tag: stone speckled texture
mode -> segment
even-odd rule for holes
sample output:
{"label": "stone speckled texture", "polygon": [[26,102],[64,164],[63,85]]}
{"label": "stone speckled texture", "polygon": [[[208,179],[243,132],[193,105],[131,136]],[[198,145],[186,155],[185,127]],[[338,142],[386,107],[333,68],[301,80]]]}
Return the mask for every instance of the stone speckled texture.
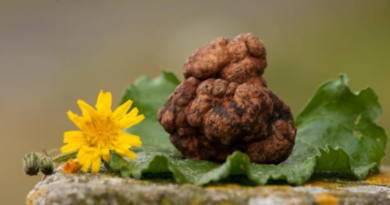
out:
{"label": "stone speckled texture", "polygon": [[382,168],[381,174],[374,174],[364,181],[358,181],[350,180],[328,176],[316,176],[310,181],[302,186],[273,185],[259,186],[249,186],[233,184],[216,184],[202,187],[189,184],[178,185],[167,180],[137,180],[129,178],[125,179],[112,174],[102,172],[98,174],[64,174],[60,171],[56,171],[53,175],[49,176],[43,181],[39,182],[32,191],[28,194],[26,203],[29,205],[89,205],[98,204],[125,205],[134,204],[138,205],[169,204],[189,204],[193,205],[200,204],[217,204],[224,205],[228,204],[253,205],[273,204],[278,205],[291,205],[310,204],[331,205],[338,204],[342,205],[351,204],[370,204],[381,205],[390,204],[390,168]]}

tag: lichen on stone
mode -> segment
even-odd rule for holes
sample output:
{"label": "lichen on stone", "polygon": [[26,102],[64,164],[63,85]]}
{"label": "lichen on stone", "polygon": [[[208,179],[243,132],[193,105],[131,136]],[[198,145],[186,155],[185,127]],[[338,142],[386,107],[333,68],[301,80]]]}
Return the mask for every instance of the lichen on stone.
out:
{"label": "lichen on stone", "polygon": [[[231,184],[221,183],[208,186],[198,186],[190,184],[181,184],[172,183],[167,180],[137,180],[130,178],[123,178],[118,176],[114,173],[103,171],[97,174],[87,174],[83,173],[69,174],[62,173],[60,167],[56,172],[37,184],[27,197],[27,205],[47,205],[58,204],[65,205],[82,204],[86,205],[105,204],[116,204],[120,205],[135,204],[147,205],[162,204],[171,204],[178,205],[185,204],[202,205],[207,204],[211,205],[218,204],[247,204],[252,205],[259,204],[284,205],[307,204],[336,204],[340,205],[355,204],[366,204],[385,205],[390,204],[390,184],[384,184],[375,180],[377,177],[390,176],[390,172],[385,172],[386,169],[382,168],[383,173],[372,175],[372,184],[368,184],[364,181],[350,181],[335,177],[329,177],[307,183],[307,186],[270,185],[262,186],[245,186],[237,184]],[[332,182],[331,186],[328,182]]]}

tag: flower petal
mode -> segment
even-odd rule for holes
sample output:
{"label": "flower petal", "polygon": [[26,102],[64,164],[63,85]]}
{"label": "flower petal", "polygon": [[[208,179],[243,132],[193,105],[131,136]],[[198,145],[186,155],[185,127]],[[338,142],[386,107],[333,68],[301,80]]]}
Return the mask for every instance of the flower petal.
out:
{"label": "flower petal", "polygon": [[111,113],[112,98],[112,94],[109,92],[104,93],[102,90],[99,94],[96,105],[95,106],[99,112],[104,113]]}
{"label": "flower petal", "polygon": [[92,147],[85,146],[81,147],[78,153],[77,158],[79,163],[83,165],[84,164],[89,160],[91,160],[95,158],[99,155],[99,153],[98,149],[93,147]]}
{"label": "flower petal", "polygon": [[72,143],[81,144],[85,144],[87,143],[85,138],[83,132],[79,131],[68,131],[64,133],[64,138],[63,142],[66,143]]}
{"label": "flower petal", "polygon": [[96,116],[97,112],[94,108],[82,100],[78,100],[78,102],[77,102],[82,112],[83,116],[89,118],[89,119],[95,116]]}
{"label": "flower petal", "polygon": [[116,120],[119,120],[120,119],[124,116],[125,116],[127,112],[131,106],[133,101],[129,100],[128,101],[119,106],[114,112],[113,114],[113,118]]}
{"label": "flower petal", "polygon": [[73,151],[78,149],[84,146],[88,143],[83,134],[83,132],[79,131],[69,131],[64,133],[64,143],[68,143],[68,144],[62,147],[61,150],[62,153]]}
{"label": "flower petal", "polygon": [[91,153],[87,153],[89,154],[85,154],[84,157],[83,163],[82,164],[80,159],[79,161],[82,166],[82,171],[84,172],[88,172],[88,171],[91,166],[93,158],[93,154]]}
{"label": "flower petal", "polygon": [[120,155],[123,157],[126,157],[132,160],[134,160],[138,157],[137,156],[133,151],[129,150],[116,149],[115,151]]}
{"label": "flower petal", "polygon": [[139,111],[138,108],[134,108],[126,115],[131,118],[136,116],[137,115]]}
{"label": "flower petal", "polygon": [[81,165],[85,163],[87,161],[88,155],[86,154],[86,150],[83,148],[81,148],[78,153],[77,156],[78,161]]}
{"label": "flower petal", "polygon": [[104,161],[109,162],[110,162],[110,153],[109,149],[103,149],[101,150],[101,154],[102,156]]}
{"label": "flower petal", "polygon": [[92,162],[89,158],[88,161],[85,162],[82,166],[82,171],[86,173],[87,172],[88,172]]}
{"label": "flower petal", "polygon": [[125,156],[132,160],[134,160],[138,157],[137,156],[133,151],[128,150],[125,152]]}
{"label": "flower petal", "polygon": [[135,116],[132,114],[133,110],[136,110],[137,113],[139,111],[135,109],[137,108],[134,108],[131,112],[124,117],[119,121],[119,126],[123,129],[129,128],[130,127],[136,124],[137,124],[142,121],[145,117],[146,116],[142,115]]}
{"label": "flower petal", "polygon": [[87,130],[87,127],[86,122],[84,118],[79,116],[78,115],[73,113],[72,111],[68,111],[68,113],[67,113],[69,118],[76,126],[82,130]]}
{"label": "flower petal", "polygon": [[63,145],[65,146],[61,147],[61,151],[62,153],[66,153],[69,152],[74,151],[80,148],[80,146],[76,144],[70,143],[72,144]]}
{"label": "flower petal", "polygon": [[92,163],[92,173],[96,173],[99,172],[101,164],[101,157],[99,156],[95,158]]}
{"label": "flower petal", "polygon": [[124,144],[132,146],[141,146],[142,144],[142,142],[139,136],[134,135],[127,133],[123,133],[119,135],[120,139],[124,142]]}

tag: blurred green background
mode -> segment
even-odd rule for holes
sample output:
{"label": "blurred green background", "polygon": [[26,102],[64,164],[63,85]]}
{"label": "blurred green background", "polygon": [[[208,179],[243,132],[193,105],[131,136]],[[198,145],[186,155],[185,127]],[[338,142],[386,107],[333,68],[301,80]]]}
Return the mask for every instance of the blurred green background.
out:
{"label": "blurred green background", "polygon": [[[360,1],[356,0],[334,1],[246,1],[162,1],[118,1],[94,0],[75,1],[63,0],[38,0],[32,1],[0,0],[0,154],[1,158],[0,193],[1,204],[23,204],[28,192],[41,177],[28,177],[23,174],[21,159],[26,152],[39,151],[43,148],[59,148],[62,144],[62,133],[75,128],[65,114],[69,110],[78,111],[76,101],[81,98],[94,105],[98,92],[102,89],[113,92],[115,103],[119,102],[124,87],[141,75],[156,76],[163,70],[173,71],[181,78],[182,65],[188,56],[203,44],[220,36],[233,37],[244,32],[252,32],[265,42],[268,53],[268,66],[265,75],[271,89],[288,104],[296,116],[314,92],[319,84],[342,73],[349,74],[351,89],[356,90],[370,85],[376,91],[383,109],[383,116],[379,122],[386,130],[390,131],[390,1]],[[389,154],[383,162],[390,165]]]}

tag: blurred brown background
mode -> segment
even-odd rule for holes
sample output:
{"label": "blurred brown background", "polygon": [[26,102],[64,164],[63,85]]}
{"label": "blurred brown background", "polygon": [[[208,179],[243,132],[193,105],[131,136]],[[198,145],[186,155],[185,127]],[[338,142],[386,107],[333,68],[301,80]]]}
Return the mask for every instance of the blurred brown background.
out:
{"label": "blurred brown background", "polygon": [[[93,105],[100,89],[113,92],[116,104],[125,86],[141,75],[157,76],[161,70],[173,71],[181,77],[181,68],[187,57],[196,49],[208,41],[220,36],[233,37],[243,32],[252,32],[264,41],[268,51],[268,66],[265,75],[271,89],[292,107],[294,114],[298,114],[319,84],[342,73],[348,74],[351,87],[355,90],[371,85],[379,96],[384,111],[380,124],[390,131],[390,1],[311,1],[221,1],[112,1],[94,0],[86,1],[56,0],[34,1],[0,0],[0,127],[1,185],[0,196],[1,204],[23,204],[28,192],[41,177],[28,177],[23,174],[21,159],[26,152],[62,146],[62,132],[75,128],[65,115],[68,110],[78,111],[76,101],[82,98]],[[383,161],[390,166],[390,155]]]}

